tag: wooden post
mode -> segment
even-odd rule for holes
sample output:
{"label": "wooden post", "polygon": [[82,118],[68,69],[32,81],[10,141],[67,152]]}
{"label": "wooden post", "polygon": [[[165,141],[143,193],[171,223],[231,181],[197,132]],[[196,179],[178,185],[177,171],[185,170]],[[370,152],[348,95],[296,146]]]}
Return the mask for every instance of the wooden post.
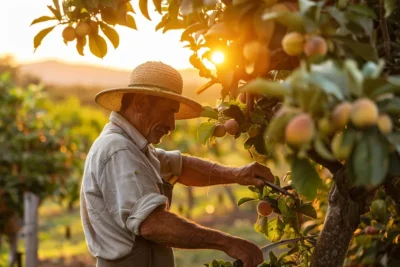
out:
{"label": "wooden post", "polygon": [[25,266],[34,267],[38,267],[38,217],[39,197],[31,192],[24,192],[24,226],[25,248]]}

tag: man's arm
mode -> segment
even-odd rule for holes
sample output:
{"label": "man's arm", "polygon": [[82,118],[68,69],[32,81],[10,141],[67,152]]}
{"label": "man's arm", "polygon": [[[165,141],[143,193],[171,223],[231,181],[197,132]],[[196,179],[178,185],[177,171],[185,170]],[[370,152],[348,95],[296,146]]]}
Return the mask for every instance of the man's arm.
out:
{"label": "man's arm", "polygon": [[206,186],[222,184],[231,184],[235,183],[243,185],[249,185],[262,186],[263,182],[255,177],[259,176],[273,183],[274,177],[269,168],[256,162],[240,167],[233,167],[225,166],[198,158],[184,155],[186,156],[182,156],[182,172],[179,178],[178,182],[187,186]]}
{"label": "man's arm", "polygon": [[143,237],[156,243],[171,247],[189,249],[212,249],[224,251],[228,255],[243,262],[245,267],[253,267],[263,262],[263,255],[261,251],[255,244],[237,237],[232,236],[222,232],[204,227],[188,221],[172,213],[167,211],[160,207],[152,212],[140,225],[140,233]]}

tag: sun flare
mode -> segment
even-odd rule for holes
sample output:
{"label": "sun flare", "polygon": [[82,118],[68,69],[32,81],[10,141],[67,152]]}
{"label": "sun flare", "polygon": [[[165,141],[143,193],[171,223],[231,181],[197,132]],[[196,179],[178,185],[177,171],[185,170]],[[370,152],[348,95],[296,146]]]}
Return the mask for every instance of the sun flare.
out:
{"label": "sun flare", "polygon": [[223,63],[225,58],[224,53],[223,53],[220,51],[215,51],[214,53],[213,51],[211,58],[212,62],[216,64],[220,64]]}

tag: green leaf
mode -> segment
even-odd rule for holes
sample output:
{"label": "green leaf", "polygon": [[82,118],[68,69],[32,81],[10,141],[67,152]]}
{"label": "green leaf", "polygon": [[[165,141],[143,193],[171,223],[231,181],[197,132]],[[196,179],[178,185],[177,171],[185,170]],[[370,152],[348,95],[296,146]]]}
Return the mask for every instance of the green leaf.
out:
{"label": "green leaf", "polygon": [[367,61],[376,61],[378,57],[375,49],[373,45],[368,43],[362,43],[354,40],[349,37],[335,37],[335,39],[340,41],[341,43],[345,45],[350,49],[357,55],[361,57]]}
{"label": "green leaf", "polygon": [[277,262],[277,258],[274,254],[273,251],[271,251],[269,252],[270,262],[272,264],[276,264]]}
{"label": "green leaf", "polygon": [[368,7],[367,5],[353,4],[348,6],[348,10],[350,10],[359,14],[367,16],[372,18],[376,20],[377,18],[375,11]]}
{"label": "green leaf", "polygon": [[400,86],[400,75],[396,75],[388,77],[388,81],[391,83],[395,85]]}
{"label": "green leaf", "polygon": [[160,14],[162,14],[162,0],[153,0],[153,3],[156,8],[157,12]]}
{"label": "green leaf", "polygon": [[374,200],[371,204],[371,216],[379,222],[386,222],[388,218],[387,206],[386,205],[385,201],[381,199],[376,199],[378,200]]}
{"label": "green leaf", "polygon": [[255,224],[254,225],[254,230],[259,233],[262,233],[266,235],[268,234],[268,217],[260,216],[258,216],[258,218]]}
{"label": "green leaf", "polygon": [[239,206],[247,202],[255,200],[254,198],[247,197],[243,197],[245,198],[242,198],[238,201],[237,206]]}
{"label": "green leaf", "polygon": [[261,94],[265,94],[271,96],[283,96],[288,94],[289,90],[288,86],[285,85],[281,83],[267,80],[262,78],[256,78],[239,89],[239,92],[249,92]]}
{"label": "green leaf", "polygon": [[47,28],[40,31],[34,38],[34,49],[36,50],[40,45],[44,37],[49,33],[56,27],[54,26]]}
{"label": "green leaf", "polygon": [[334,95],[337,99],[341,100],[345,99],[340,88],[337,84],[321,75],[319,75],[316,73],[310,73],[309,79],[310,83],[311,83],[319,87],[325,91],[326,93]]}
{"label": "green leaf", "polygon": [[381,183],[386,176],[389,161],[388,154],[388,146],[385,140],[376,129],[375,131],[369,131],[363,132],[363,137],[356,143],[350,158],[351,169],[354,173],[356,185],[377,185]]}
{"label": "green leaf", "polygon": [[200,117],[205,117],[213,119],[218,120],[218,112],[216,110],[209,106],[203,106],[203,109],[201,113],[200,112]]}
{"label": "green leaf", "polygon": [[112,28],[105,23],[103,22],[99,22],[100,26],[100,28],[105,35],[111,42],[113,45],[115,49],[119,46],[119,36],[116,30]]}
{"label": "green leaf", "polygon": [[385,17],[386,18],[390,16],[393,11],[396,7],[397,3],[396,4],[396,0],[384,0]]}
{"label": "green leaf", "polygon": [[315,4],[317,3],[307,0],[300,0],[299,3],[300,12],[303,14],[304,14],[311,8],[317,5]]}
{"label": "green leaf", "polygon": [[60,10],[60,7],[59,0],[53,0],[53,3],[56,10]]}
{"label": "green leaf", "polygon": [[38,18],[34,20],[33,20],[30,26],[31,26],[38,23],[47,21],[51,20],[55,20],[58,18],[46,16],[42,16]]}
{"label": "green leaf", "polygon": [[310,199],[314,199],[316,197],[317,191],[321,183],[321,179],[315,169],[310,163],[307,159],[294,158],[292,162],[291,171],[292,169],[291,176],[293,185],[299,193]]}
{"label": "green leaf", "polygon": [[281,197],[278,201],[278,207],[281,212],[282,215],[287,218],[291,218],[295,217],[295,215],[292,210],[288,207],[286,203],[286,199],[282,198]]}
{"label": "green leaf", "polygon": [[137,26],[134,18],[130,15],[126,15],[126,25],[123,26],[126,26],[135,30],[137,30]]}
{"label": "green leaf", "polygon": [[216,126],[214,122],[203,122],[199,127],[197,133],[197,137],[200,143],[202,144],[206,144],[207,140],[211,137]]}
{"label": "green leaf", "polygon": [[149,18],[148,7],[148,0],[139,0],[139,6],[140,10],[144,17],[145,17],[149,20],[151,20],[150,16]]}
{"label": "green leaf", "polygon": [[280,216],[276,216],[276,217],[270,220],[269,220],[268,224],[267,237],[271,242],[275,242],[279,241],[282,237],[284,233],[284,231],[283,230],[285,225],[279,217]]}
{"label": "green leaf", "polygon": [[104,58],[104,57],[107,53],[107,46],[106,42],[102,36],[98,35],[91,34],[90,36],[89,34],[89,47],[92,54],[100,58]]}
{"label": "green leaf", "polygon": [[48,5],[49,6],[47,6],[58,20],[61,20],[62,19],[61,15],[60,10],[58,10],[54,8],[53,7]]}
{"label": "green leaf", "polygon": [[379,108],[381,112],[383,112],[396,115],[400,115],[400,98],[396,97],[389,99],[383,104],[385,105],[379,105]]}
{"label": "green leaf", "polygon": [[223,111],[224,115],[231,118],[235,119],[238,123],[240,125],[244,123],[245,121],[245,116],[241,109],[236,105],[230,105],[228,109]]}
{"label": "green leaf", "polygon": [[333,160],[335,159],[333,155],[332,155],[330,151],[327,147],[325,143],[319,138],[315,138],[314,143],[314,147],[317,153],[323,158],[327,160]]}
{"label": "green leaf", "polygon": [[400,154],[400,133],[389,133],[387,136],[388,141],[394,146],[395,146],[396,149],[399,154]]}
{"label": "green leaf", "polygon": [[292,208],[293,211],[297,212],[312,218],[315,219],[317,218],[316,210],[315,209],[312,204],[313,203],[302,203],[300,206]]}

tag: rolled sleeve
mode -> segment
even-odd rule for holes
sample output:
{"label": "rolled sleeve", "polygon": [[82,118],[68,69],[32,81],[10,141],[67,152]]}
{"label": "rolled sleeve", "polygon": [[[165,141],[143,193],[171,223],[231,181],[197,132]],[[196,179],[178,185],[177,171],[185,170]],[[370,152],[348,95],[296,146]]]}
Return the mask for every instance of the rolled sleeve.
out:
{"label": "rolled sleeve", "polygon": [[155,177],[151,176],[145,164],[139,156],[126,149],[121,149],[112,155],[105,165],[99,184],[104,198],[107,210],[118,224],[121,227],[131,232],[135,235],[140,235],[139,229],[140,225],[154,209],[161,205],[167,205],[169,199],[160,193]]}
{"label": "rolled sleeve", "polygon": [[158,148],[154,149],[156,150],[157,156],[160,162],[160,169],[161,175],[163,179],[168,181],[172,177],[178,177],[181,175],[182,171],[182,157],[181,152],[177,150],[173,151],[166,151],[162,149]]}

